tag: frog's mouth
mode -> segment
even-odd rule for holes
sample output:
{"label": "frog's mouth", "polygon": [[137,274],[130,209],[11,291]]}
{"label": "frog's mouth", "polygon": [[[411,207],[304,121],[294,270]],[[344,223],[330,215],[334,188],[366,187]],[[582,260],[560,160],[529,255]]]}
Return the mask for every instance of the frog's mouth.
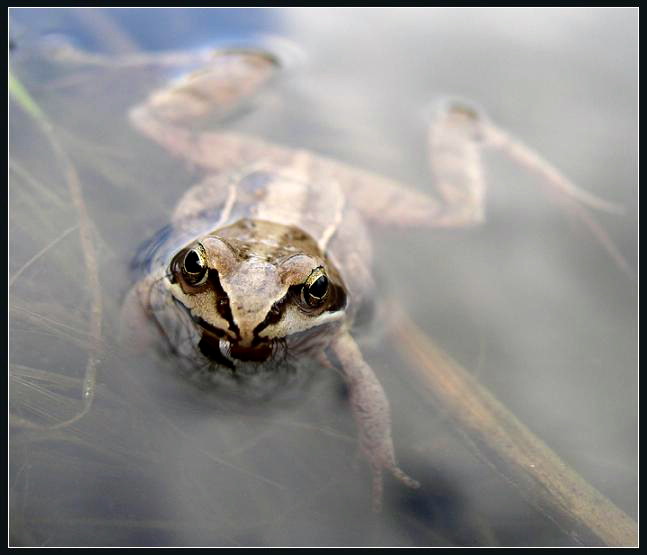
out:
{"label": "frog's mouth", "polygon": [[266,361],[274,355],[278,347],[281,342],[276,340],[262,341],[258,340],[251,346],[243,346],[224,337],[224,332],[212,326],[198,318],[193,317],[194,321],[199,327],[202,333],[201,338],[198,344],[198,348],[204,356],[216,363],[227,367],[234,370],[237,362],[248,362],[261,363]]}
{"label": "frog's mouth", "polygon": [[243,361],[262,362],[266,361],[273,354],[272,344],[266,342],[253,347],[245,347],[235,344],[229,344],[229,355],[235,359]]}
{"label": "frog's mouth", "polygon": [[205,357],[214,362],[234,370],[237,362],[244,362],[263,363],[272,357],[276,350],[277,343],[273,341],[260,343],[251,347],[246,347],[219,337],[207,330],[203,328],[202,338],[198,344],[198,348]]}

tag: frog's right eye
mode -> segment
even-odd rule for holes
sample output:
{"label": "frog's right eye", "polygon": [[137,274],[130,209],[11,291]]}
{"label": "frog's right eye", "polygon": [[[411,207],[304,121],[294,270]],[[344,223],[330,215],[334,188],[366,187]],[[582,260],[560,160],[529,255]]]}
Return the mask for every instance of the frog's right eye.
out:
{"label": "frog's right eye", "polygon": [[184,280],[191,286],[197,286],[201,285],[206,281],[208,273],[208,268],[204,251],[200,246],[187,250],[181,263],[181,269]]}

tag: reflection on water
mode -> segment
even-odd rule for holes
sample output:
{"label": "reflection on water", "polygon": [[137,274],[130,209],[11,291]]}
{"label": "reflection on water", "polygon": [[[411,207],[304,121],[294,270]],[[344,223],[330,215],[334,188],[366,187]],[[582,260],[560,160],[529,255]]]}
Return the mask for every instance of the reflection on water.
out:
{"label": "reflection on water", "polygon": [[[424,114],[431,101],[454,94],[478,101],[495,120],[541,152],[584,188],[627,207],[625,215],[599,218],[634,268],[636,247],[636,16],[633,10],[398,10],[130,11],[12,10],[12,69],[56,125],[57,137],[72,159],[83,186],[102,287],[104,328],[95,398],[89,414],[65,428],[46,429],[79,413],[89,346],[88,311],[93,301],[79,235],[78,212],[70,196],[65,171],[35,121],[13,102],[11,111],[10,262],[11,445],[11,538],[15,545],[565,545],[573,541],[521,497],[516,489],[476,457],[440,411],[431,409],[402,358],[383,336],[390,314],[377,310],[377,321],[360,337],[368,361],[376,369],[393,405],[395,446],[404,469],[423,483],[421,491],[411,493],[388,481],[384,513],[370,512],[370,475],[362,460],[356,461],[355,431],[340,378],[326,371],[295,399],[227,411],[209,394],[180,379],[171,361],[154,352],[132,361],[119,350],[116,340],[120,305],[129,286],[128,263],[138,245],[165,224],[176,200],[199,177],[195,169],[170,158],[127,127],[126,109],[169,76],[159,68],[126,69],[53,63],[42,52],[43,37],[71,35],[80,47],[101,52],[194,48],[260,32],[280,35],[299,45],[306,59],[252,109],[230,124],[278,142],[309,148],[425,188]],[[543,194],[536,179],[494,155],[488,159],[488,224],[468,231],[376,231],[376,276],[382,296],[395,298],[436,342],[485,384],[517,416],[587,480],[635,519],[637,511],[636,286],[614,266],[596,241]]]}

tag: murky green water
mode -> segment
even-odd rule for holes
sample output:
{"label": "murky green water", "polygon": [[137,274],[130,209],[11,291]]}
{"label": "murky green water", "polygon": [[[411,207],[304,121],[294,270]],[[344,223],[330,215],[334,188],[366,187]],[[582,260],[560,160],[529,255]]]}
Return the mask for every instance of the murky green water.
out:
{"label": "murky green water", "polygon": [[[165,224],[180,194],[200,177],[198,170],[167,156],[128,127],[126,109],[172,75],[152,68],[130,69],[63,64],[47,58],[64,35],[86,50],[117,54],[132,50],[190,49],[271,33],[299,46],[301,60],[256,107],[228,124],[271,140],[310,149],[427,188],[424,115],[429,103],[452,94],[476,101],[501,126],[534,147],[583,188],[626,207],[624,216],[599,215],[599,220],[634,269],[637,249],[637,13],[633,10],[123,10],[11,10],[11,68],[55,126],[56,137],[75,167],[92,227],[103,301],[100,354],[94,403],[82,418],[56,430],[46,428],[78,415],[91,338],[89,311],[94,302],[79,232],[79,211],[69,191],[69,179],[39,126],[13,101],[10,113],[10,408],[11,414],[10,533],[14,545],[571,545],[573,540],[527,502],[503,477],[474,456],[440,410],[428,403],[388,335],[389,313],[378,311],[378,322],[361,336],[366,358],[377,371],[392,403],[396,449],[403,467],[424,484],[415,494],[388,481],[385,510],[377,516],[370,512],[370,474],[361,459],[356,463],[355,430],[339,377],[325,373],[295,398],[262,406],[224,410],[213,397],[178,378],[172,362],[155,353],[135,364],[117,346],[119,309],[129,285],[128,263],[139,244]],[[487,223],[479,228],[452,231],[376,230],[375,276],[384,299],[394,297],[431,338],[489,388],[498,399],[581,475],[633,518],[637,516],[637,283],[620,271],[588,232],[543,195],[537,179],[499,156],[489,156]]]}

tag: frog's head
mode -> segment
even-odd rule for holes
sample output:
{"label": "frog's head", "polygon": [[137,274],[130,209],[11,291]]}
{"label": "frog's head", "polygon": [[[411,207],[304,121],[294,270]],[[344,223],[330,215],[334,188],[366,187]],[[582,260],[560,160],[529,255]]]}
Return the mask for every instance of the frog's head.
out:
{"label": "frog's head", "polygon": [[180,250],[172,259],[169,269],[170,290],[175,302],[188,311],[201,336],[198,348],[209,360],[232,367],[236,360],[262,362],[272,355],[277,344],[290,337],[343,318],[346,302],[346,292],[338,272],[321,252],[312,238],[296,228],[263,221],[242,220],[231,226],[217,230]]}

